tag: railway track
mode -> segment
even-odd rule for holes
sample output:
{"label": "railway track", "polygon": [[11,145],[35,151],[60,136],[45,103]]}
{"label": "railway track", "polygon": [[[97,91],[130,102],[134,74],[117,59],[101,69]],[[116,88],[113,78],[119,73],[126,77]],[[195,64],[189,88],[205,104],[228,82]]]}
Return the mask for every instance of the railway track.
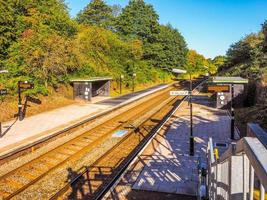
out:
{"label": "railway track", "polygon": [[[129,163],[136,155],[142,146],[146,143],[149,138],[158,127],[161,123],[171,112],[174,109],[179,105],[183,97],[176,98],[169,98],[171,99],[148,119],[143,122],[136,130],[134,130],[129,134],[122,140],[109,150],[106,154],[102,156],[90,166],[79,170],[81,172],[75,177],[59,191],[54,195],[50,198],[53,199],[100,199],[108,188],[112,185],[112,182],[115,182],[116,178],[126,167]],[[197,82],[193,84],[195,86],[200,82]],[[140,141],[140,134],[142,138]]]}
{"label": "railway track", "polygon": [[[93,166],[107,163],[112,167],[103,174],[100,174],[104,181],[97,181],[102,184],[92,184],[96,186],[87,194],[91,195],[95,194],[101,187],[100,186],[107,182],[108,177],[115,173],[116,169],[123,163],[125,159],[152,129],[159,121],[162,118],[156,116],[164,117],[171,105],[177,101],[176,97],[170,97],[168,92],[174,88],[169,88],[159,93],[156,97],[149,99],[141,104],[122,113],[112,119],[107,121],[100,125],[61,145],[17,168],[7,173],[0,177],[0,197],[3,199],[25,199],[25,194],[28,189],[42,180],[54,171],[62,168],[70,162],[74,163],[89,152],[98,147],[112,136],[116,130],[128,130],[129,133],[112,148],[102,156],[94,162]],[[54,195],[47,191],[46,187],[46,194],[40,196],[47,199],[53,196],[53,198],[58,198],[62,192],[59,192]],[[152,116],[154,120],[149,120],[148,124],[141,122]],[[79,173],[79,176],[73,177],[73,180],[81,180],[81,176]],[[156,108],[158,115],[152,113],[150,112]],[[94,170],[99,168],[93,168],[89,171],[94,174]],[[161,106],[163,104],[168,104],[169,108]],[[64,189],[63,195],[69,191]],[[90,177],[94,175],[90,173]],[[141,126],[138,129],[137,126]],[[124,150],[122,152],[122,146]]]}

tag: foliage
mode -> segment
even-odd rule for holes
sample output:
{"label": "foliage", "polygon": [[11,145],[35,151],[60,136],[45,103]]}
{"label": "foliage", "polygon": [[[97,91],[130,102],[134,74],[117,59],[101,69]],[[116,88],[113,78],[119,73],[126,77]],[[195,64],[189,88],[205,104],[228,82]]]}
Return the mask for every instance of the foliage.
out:
{"label": "foliage", "polygon": [[[77,16],[77,20],[79,23],[89,25],[102,27],[107,28],[111,25],[113,18],[113,11],[111,7],[106,4],[105,3],[103,0],[91,0],[91,1],[83,10],[79,12]],[[115,6],[114,9],[116,9]]]}
{"label": "foliage", "polygon": [[32,80],[34,80],[36,84],[43,85],[47,88],[48,84],[52,85],[56,85],[58,82],[63,81],[65,76],[77,68],[76,64],[77,60],[73,52],[73,46],[72,41],[64,37],[59,35],[54,32],[50,32],[45,30],[41,30],[37,32],[30,29],[23,32],[23,37],[18,40],[16,44],[15,42],[10,48],[9,58],[7,59],[6,64],[9,70],[9,75],[13,77],[23,77]]}
{"label": "foliage", "polygon": [[131,38],[138,38],[143,42],[144,46],[143,60],[147,60],[150,65],[164,69],[170,69],[175,67],[184,66],[186,62],[187,47],[183,37],[179,32],[179,31],[173,28],[169,25],[165,26],[159,24],[158,20],[158,16],[154,9],[152,5],[147,4],[142,0],[131,0],[127,6],[123,9],[121,15],[118,17],[116,25],[116,30],[121,34],[126,37]]}
{"label": "foliage", "polygon": [[159,47],[157,50],[157,55],[154,60],[155,66],[162,68],[162,69],[167,68],[177,68],[182,67],[186,64],[187,48],[185,41],[183,37],[179,32],[178,30],[173,28],[168,24],[167,26],[161,25],[160,28],[160,34],[159,32],[157,43]]}
{"label": "foliage", "polygon": [[258,53],[254,51],[258,48],[258,45],[262,42],[263,36],[260,32],[259,34],[251,34],[247,36],[231,46],[227,52],[227,60],[230,65],[233,65],[247,62],[251,62],[254,58],[256,53]]}
{"label": "foliage", "polygon": [[[124,81],[129,87],[132,83],[132,77],[135,72],[137,83],[146,83],[169,79],[172,75],[168,72],[175,67],[185,67],[187,63],[188,50],[185,40],[178,30],[169,25],[159,25],[158,16],[152,5],[147,4],[142,0],[130,0],[128,5],[122,9],[119,5],[109,6],[102,0],[92,0],[78,15],[74,20],[70,18],[67,7],[63,0],[17,0],[0,0],[0,59],[0,70],[4,66],[9,70],[9,74],[5,75],[0,81],[0,85],[6,87],[15,92],[18,80],[30,80],[34,82],[36,87],[28,92],[36,94],[40,93],[45,95],[52,91],[48,88],[57,88],[61,84],[66,84],[71,78],[83,78],[95,76],[111,76],[116,80],[122,73],[125,77]],[[210,63],[203,56],[206,66]],[[200,69],[197,64],[195,69]]]}
{"label": "foliage", "polygon": [[151,65],[155,66],[157,64],[154,59],[159,58],[158,52],[161,47],[161,45],[157,42],[158,36],[160,32],[160,26],[158,20],[158,16],[153,7],[153,6],[147,4],[142,0],[130,0],[128,5],[123,9],[121,15],[117,18],[116,23],[116,30],[126,38],[136,38],[140,39],[143,43],[144,47],[143,59],[148,61]]}
{"label": "foliage", "polygon": [[185,68],[189,74],[197,76],[199,75],[203,75],[207,73],[211,74],[215,74],[217,72],[217,68],[216,67],[212,62],[211,60],[205,58],[203,55],[199,54],[194,50],[189,50],[187,56],[187,64]]}
{"label": "foliage", "polygon": [[262,31],[264,38],[262,43],[263,45],[262,44],[263,47],[263,51],[266,52],[267,52],[267,21],[265,21],[262,25]]}
{"label": "foliage", "polygon": [[[12,12],[12,9],[10,1],[8,1],[0,0],[0,42],[0,60],[4,59],[7,54],[7,52],[6,51],[10,44],[12,40],[14,40],[15,35],[14,30],[14,16]],[[1,64],[0,62],[0,66],[1,68]]]}
{"label": "foliage", "polygon": [[[74,21],[70,19],[67,8],[62,0],[49,0],[45,1],[39,0],[31,0],[17,1],[11,0],[3,1],[5,0],[0,0],[0,37],[0,57],[3,61],[7,56],[7,49],[21,37],[25,30],[31,29],[33,30],[37,30],[41,27],[45,27],[52,30],[61,35],[71,36],[75,34],[76,30],[76,25]],[[4,64],[0,62],[0,66]]]}
{"label": "foliage", "polygon": [[160,30],[159,29],[159,25],[158,18],[159,18],[152,5],[148,5],[143,1],[145,0],[130,0],[128,5],[124,8],[123,9],[121,15],[118,17],[116,27],[118,31],[119,32],[124,35],[130,37],[137,37],[141,39],[142,41],[146,42],[151,43],[155,42],[158,34]]}
{"label": "foliage", "polygon": [[89,67],[93,68],[96,74],[103,75],[112,75],[119,74],[124,72],[126,66],[141,58],[142,54],[142,43],[138,40],[132,40],[127,42],[120,39],[118,35],[108,30],[101,28],[97,27],[85,26],[81,26],[75,40],[76,52],[78,60],[80,66]]}
{"label": "foliage", "polygon": [[224,64],[220,66],[221,74],[241,76],[246,77],[252,79],[258,79],[264,76],[264,71],[266,71],[267,62],[266,41],[267,30],[266,27],[266,21],[262,26],[262,30],[257,33],[251,33],[232,45],[227,52],[226,57]]}
{"label": "foliage", "polygon": [[222,70],[221,69],[221,67],[223,67],[225,63],[227,58],[226,57],[226,56],[219,55],[219,56],[214,57],[212,60],[213,65],[215,66],[218,71]]}

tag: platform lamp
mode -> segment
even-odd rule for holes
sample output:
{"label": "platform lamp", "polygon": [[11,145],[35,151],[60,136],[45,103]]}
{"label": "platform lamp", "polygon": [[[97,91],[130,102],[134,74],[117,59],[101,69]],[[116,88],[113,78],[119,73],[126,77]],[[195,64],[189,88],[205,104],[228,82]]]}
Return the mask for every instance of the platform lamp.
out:
{"label": "platform lamp", "polygon": [[[5,89],[2,90],[1,88],[0,93],[1,97],[2,95],[6,95],[7,94],[7,90]],[[0,70],[0,74],[3,74],[8,73],[8,70]],[[2,134],[2,124],[0,120],[0,138]]]}
{"label": "platform lamp", "polygon": [[189,144],[189,148],[190,156],[194,156],[194,144],[193,127],[193,114],[192,97],[192,73],[187,71],[188,70],[178,69],[174,68],[172,71],[173,73],[178,74],[187,74],[185,73],[189,74],[189,83],[190,81],[189,90],[189,98],[190,114],[190,133]]}
{"label": "platform lamp", "polygon": [[132,88],[133,86],[132,90],[134,93],[135,89],[135,83],[136,73],[133,73],[132,78]]}
{"label": "platform lamp", "polygon": [[192,75],[193,74],[189,73],[190,81],[189,92],[189,96],[190,112],[190,142],[189,140],[190,144],[190,156],[194,156],[194,143],[193,128],[193,112],[192,97]]}
{"label": "platform lamp", "polygon": [[120,75],[120,96],[122,93],[122,80],[124,79],[124,75]]}

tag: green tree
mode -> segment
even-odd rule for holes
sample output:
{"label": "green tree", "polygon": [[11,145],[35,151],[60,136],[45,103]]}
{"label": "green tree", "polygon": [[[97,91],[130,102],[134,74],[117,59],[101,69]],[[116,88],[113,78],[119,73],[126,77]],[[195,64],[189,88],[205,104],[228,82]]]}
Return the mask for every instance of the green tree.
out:
{"label": "green tree", "polygon": [[218,67],[222,66],[225,62],[226,61],[226,57],[222,55],[220,55],[215,57],[213,58],[215,59],[212,59],[213,64]]}
{"label": "green tree", "polygon": [[[134,40],[126,41],[121,40],[119,36],[111,31],[99,27],[89,26],[81,26],[78,34],[75,40],[75,46],[79,48],[76,49],[76,54],[78,58],[79,65],[82,68],[90,68],[98,74],[102,75],[106,74],[113,75],[117,75],[124,72],[127,66],[132,64],[133,62],[141,59],[142,55],[142,42],[138,40]],[[91,70],[86,70],[89,72]],[[86,74],[87,76],[90,74]]]}
{"label": "green tree", "polygon": [[218,71],[222,70],[222,68],[223,68],[225,64],[227,59],[226,56],[219,55],[219,56],[214,57],[214,59],[212,59],[213,66],[214,64],[215,66],[216,67]]}
{"label": "green tree", "polygon": [[116,23],[116,30],[126,38],[135,38],[140,39],[143,43],[143,59],[147,61],[150,65],[154,66],[158,65],[159,62],[155,60],[160,60],[159,50],[161,49],[161,45],[158,42],[158,38],[160,31],[160,26],[158,20],[158,16],[153,7],[153,6],[145,3],[144,0],[130,0],[128,5],[123,9],[121,15],[117,18]]}
{"label": "green tree", "polygon": [[263,51],[266,52],[267,52],[267,21],[265,21],[262,25],[262,32],[264,36],[263,45]]}
{"label": "green tree", "polygon": [[17,40],[23,33],[25,31],[29,29],[37,30],[43,27],[53,30],[61,35],[72,36],[76,33],[76,25],[74,21],[70,18],[67,7],[62,0],[48,0],[44,1],[40,0],[28,0],[20,1],[8,0],[6,1],[0,0],[0,52],[0,56],[1,60],[5,59],[7,55],[7,50],[11,44]]}
{"label": "green tree", "polygon": [[121,15],[118,17],[116,27],[119,32],[126,36],[135,37],[139,37],[142,41],[152,43],[156,41],[160,30],[159,27],[158,16],[153,7],[153,6],[145,3],[144,0],[130,0],[128,5],[123,9]]}
{"label": "green tree", "polygon": [[196,76],[203,75],[207,73],[208,72],[211,74],[215,73],[217,71],[214,69],[214,65],[202,55],[197,53],[195,50],[189,50],[187,56],[187,63],[185,68],[189,74]]}
{"label": "green tree", "polygon": [[254,33],[248,35],[232,45],[230,47],[227,52],[227,64],[230,66],[234,65],[239,64],[245,63],[252,62],[255,57],[257,57],[258,49],[263,39],[263,37],[262,33]]}
{"label": "green tree", "polygon": [[15,24],[14,18],[14,14],[12,8],[12,2],[8,0],[9,1],[0,0],[0,69],[1,67],[1,62],[7,55],[7,51],[6,51],[9,46],[16,37],[14,29],[14,22]]}
{"label": "green tree", "polygon": [[61,36],[54,32],[48,31],[45,29],[38,32],[31,30],[24,32],[23,36],[15,43],[10,47],[9,51],[9,57],[5,63],[9,70],[9,75],[14,78],[18,78],[34,80],[37,85],[48,87],[48,85],[52,86],[56,85],[60,81],[62,81],[67,74],[71,72],[77,68],[77,61],[74,53],[72,41],[65,37]]}
{"label": "green tree", "polygon": [[157,52],[157,56],[155,58],[155,63],[154,65],[163,69],[166,68],[170,69],[172,68],[185,66],[187,58],[187,53],[188,51],[186,43],[183,37],[179,32],[178,30],[171,27],[171,25],[166,25],[168,26],[161,25],[160,28],[160,32],[158,38],[157,43],[159,47],[156,52]]}
{"label": "green tree", "polygon": [[90,25],[102,27],[107,28],[112,25],[111,24],[113,19],[113,11],[111,7],[106,4],[103,0],[91,0],[91,1],[82,11],[78,13],[77,17],[77,21],[80,23]]}

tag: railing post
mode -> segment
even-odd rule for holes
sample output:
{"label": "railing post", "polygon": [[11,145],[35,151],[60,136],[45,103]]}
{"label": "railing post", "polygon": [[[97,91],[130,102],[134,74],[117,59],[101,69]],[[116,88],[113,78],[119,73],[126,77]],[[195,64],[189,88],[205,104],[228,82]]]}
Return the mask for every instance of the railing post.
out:
{"label": "railing post", "polygon": [[254,169],[252,165],[250,163],[250,183],[249,196],[249,200],[253,200],[254,190]]}
{"label": "railing post", "polygon": [[260,183],[260,200],[264,200],[265,198],[265,191],[264,187],[262,183]]}
{"label": "railing post", "polygon": [[250,185],[249,182],[250,184],[249,179],[250,169],[249,160],[247,156],[245,155],[247,154],[243,154],[243,200],[247,200],[247,196],[249,192],[249,187]]}

